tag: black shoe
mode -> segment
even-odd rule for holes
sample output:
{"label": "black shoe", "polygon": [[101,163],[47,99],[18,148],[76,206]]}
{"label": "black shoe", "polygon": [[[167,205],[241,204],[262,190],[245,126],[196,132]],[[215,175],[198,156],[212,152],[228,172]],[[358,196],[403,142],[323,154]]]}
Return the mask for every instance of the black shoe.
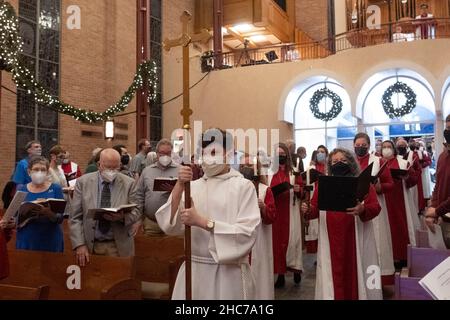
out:
{"label": "black shoe", "polygon": [[295,272],[294,275],[294,282],[295,284],[299,284],[301,281],[301,272]]}
{"label": "black shoe", "polygon": [[278,275],[278,277],[275,283],[275,288],[281,288],[285,286],[285,276],[283,275]]}

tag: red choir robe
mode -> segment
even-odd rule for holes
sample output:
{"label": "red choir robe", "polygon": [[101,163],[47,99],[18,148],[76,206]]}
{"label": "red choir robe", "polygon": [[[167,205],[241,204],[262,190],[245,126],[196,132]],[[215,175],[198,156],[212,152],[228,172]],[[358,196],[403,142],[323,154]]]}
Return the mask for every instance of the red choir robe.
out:
{"label": "red choir robe", "polygon": [[252,249],[250,260],[251,268],[255,281],[255,291],[256,295],[255,299],[260,300],[274,300],[274,267],[273,256],[272,233],[272,225],[276,219],[276,210],[274,197],[269,187],[259,183],[258,190],[258,195],[259,199],[263,200],[266,207],[265,212],[261,212],[261,222],[257,228],[257,235],[254,247]]}
{"label": "red choir robe", "polygon": [[[423,190],[422,171],[422,167],[420,163],[419,155],[418,155],[417,151],[413,151],[415,152],[410,152],[407,159],[409,163],[412,163],[412,167],[414,171],[413,174],[416,178],[417,180],[417,196],[414,192],[413,198],[414,197],[417,203],[417,214],[424,210],[426,206],[426,202],[424,196]],[[412,158],[411,156],[412,153]]]}
{"label": "red choir robe", "polygon": [[448,207],[448,203],[450,196],[450,151],[445,150],[440,156],[437,163],[436,178],[436,183],[434,191],[432,196],[431,203],[432,207],[437,208],[436,213],[443,218],[444,222],[450,222],[450,218],[449,218],[444,215],[450,211],[447,211]]}
{"label": "red choir robe", "polygon": [[[293,199],[293,190],[286,191],[276,196],[274,195],[276,211],[276,218],[272,225],[273,252],[274,264],[274,274],[285,274],[288,268],[294,271],[300,271],[303,269],[302,260],[301,229],[299,208],[292,203]],[[269,176],[269,185],[272,188],[286,181],[292,185],[292,178],[282,170],[278,170],[275,174]],[[295,184],[300,184],[299,178],[295,177]],[[295,221],[290,221],[293,217]]]}
{"label": "red choir robe", "polygon": [[78,178],[82,176],[81,170],[80,170],[79,166],[75,163],[70,161],[70,162],[66,164],[62,163],[61,167],[66,175],[76,172],[76,178]]}
{"label": "red choir robe", "polygon": [[[381,174],[379,180],[381,187],[381,194],[377,194],[377,199],[381,207],[381,212],[373,221],[378,255],[380,264],[382,279],[384,285],[390,285],[394,284],[394,278],[395,270],[392,245],[390,225],[389,223],[388,212],[385,195],[394,189],[394,182],[390,173],[390,171],[385,169]],[[357,157],[359,163],[362,170],[366,169],[369,164],[373,163],[372,176],[376,176],[378,174],[381,167],[385,162],[385,160],[373,154],[371,155],[368,154],[363,157]]]}
{"label": "red choir robe", "polygon": [[[407,193],[407,190],[413,187],[417,184],[417,176],[413,167],[410,167],[408,177],[406,180],[394,179],[394,188],[389,192],[385,194],[386,203],[387,207],[391,233],[394,260],[398,261],[407,259],[407,245],[411,243],[415,243],[414,226],[411,222],[413,215],[417,216],[417,213],[410,206],[411,199]],[[386,161],[388,161],[386,170],[395,169],[406,169],[408,163],[400,157],[395,159],[395,157]]]}
{"label": "red choir robe", "polygon": [[[307,219],[309,220],[308,235],[305,236],[306,240],[305,241],[306,252],[309,253],[314,254],[312,253],[317,253],[318,247],[318,219],[312,219],[312,218],[308,216]],[[327,173],[326,172],[326,163],[321,163],[317,162],[313,167],[318,171],[323,174]],[[312,192],[311,195],[312,197]]]}
{"label": "red choir robe", "polygon": [[7,242],[10,240],[11,236],[11,230],[0,230],[0,280],[8,277],[9,275],[9,263],[7,251]]}
{"label": "red choir robe", "polygon": [[381,299],[381,279],[378,274],[379,285],[372,289],[368,288],[366,284],[370,266],[378,266],[378,258],[375,243],[372,221],[380,212],[381,208],[378,202],[375,189],[371,186],[368,195],[364,201],[365,210],[358,218],[345,212],[319,211],[318,206],[318,189],[316,188],[311,203],[311,215],[318,218],[320,223],[319,244],[316,278],[316,299],[352,300]]}

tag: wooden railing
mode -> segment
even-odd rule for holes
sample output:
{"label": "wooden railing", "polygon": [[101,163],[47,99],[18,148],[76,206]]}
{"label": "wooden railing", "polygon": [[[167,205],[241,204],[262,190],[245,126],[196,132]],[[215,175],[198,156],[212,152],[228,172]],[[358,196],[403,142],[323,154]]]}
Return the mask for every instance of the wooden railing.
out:
{"label": "wooden railing", "polygon": [[[305,34],[300,32],[296,36],[297,43],[289,44],[285,44],[255,49],[237,50],[221,54],[223,61],[223,69],[263,64],[278,63],[325,58],[336,53],[351,49],[373,46],[382,44],[422,40],[429,39],[445,39],[450,38],[450,19],[446,18],[444,19],[435,19],[403,21],[389,24],[382,25],[377,29],[363,29],[353,30],[322,41],[313,41]],[[214,61],[216,54],[213,53],[202,56],[202,68],[205,73],[214,69]]]}

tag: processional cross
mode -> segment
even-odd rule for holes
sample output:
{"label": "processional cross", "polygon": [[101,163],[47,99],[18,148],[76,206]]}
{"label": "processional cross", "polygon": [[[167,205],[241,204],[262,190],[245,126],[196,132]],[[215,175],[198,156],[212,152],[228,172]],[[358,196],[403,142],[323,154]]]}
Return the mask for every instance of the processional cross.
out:
{"label": "processional cross", "polygon": [[[176,39],[165,39],[163,43],[163,47],[166,51],[170,51],[171,48],[182,46],[183,74],[183,107],[181,113],[183,119],[184,141],[184,163],[187,164],[191,162],[190,155],[190,139],[189,130],[191,129],[190,122],[190,116],[194,113],[190,107],[190,79],[189,68],[190,64],[189,55],[189,47],[191,43],[200,42],[207,43],[211,37],[210,33],[205,29],[196,34],[189,34],[189,26],[192,16],[188,11],[184,11],[181,16],[182,28],[182,35]],[[192,278],[191,245],[191,230],[190,226],[185,226],[185,252],[186,300],[192,300]],[[188,182],[185,186],[185,209],[191,208],[191,200],[190,183]]]}

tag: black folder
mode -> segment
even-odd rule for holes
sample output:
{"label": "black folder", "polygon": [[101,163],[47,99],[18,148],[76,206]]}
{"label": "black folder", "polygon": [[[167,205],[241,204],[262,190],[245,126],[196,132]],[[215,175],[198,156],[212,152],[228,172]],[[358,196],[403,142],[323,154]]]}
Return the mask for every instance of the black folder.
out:
{"label": "black folder", "polygon": [[[313,168],[311,168],[310,171],[310,184],[312,184],[318,181],[319,176],[320,176],[324,175],[319,171]],[[305,171],[301,173],[301,176],[304,184],[306,184],[307,180],[307,171]]]}
{"label": "black folder", "polygon": [[407,175],[408,174],[408,170],[401,169],[397,169],[391,168],[390,170],[391,174],[394,179],[401,179]]}
{"label": "black folder", "polygon": [[278,196],[279,195],[284,192],[288,191],[289,190],[294,187],[290,184],[291,183],[285,182],[282,183],[275,186],[271,187],[271,191],[272,191],[274,197]]}
{"label": "black folder", "polygon": [[370,164],[358,177],[326,176],[319,176],[318,198],[319,210],[330,211],[345,211],[349,208],[355,207],[358,201],[362,202],[368,194],[372,179],[371,173],[374,164]]}

